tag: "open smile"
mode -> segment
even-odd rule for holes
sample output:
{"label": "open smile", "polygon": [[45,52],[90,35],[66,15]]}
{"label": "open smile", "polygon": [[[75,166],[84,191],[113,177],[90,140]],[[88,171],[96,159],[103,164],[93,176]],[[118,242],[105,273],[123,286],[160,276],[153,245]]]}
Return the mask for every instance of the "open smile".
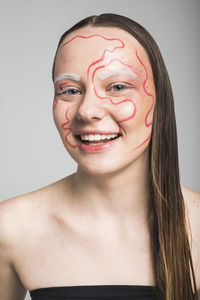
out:
{"label": "open smile", "polygon": [[90,134],[76,135],[76,138],[78,141],[79,148],[85,152],[91,152],[89,153],[96,152],[101,152],[106,150],[111,147],[114,143],[118,141],[122,135],[122,134],[115,133],[113,134],[106,134],[108,135],[102,134]]}

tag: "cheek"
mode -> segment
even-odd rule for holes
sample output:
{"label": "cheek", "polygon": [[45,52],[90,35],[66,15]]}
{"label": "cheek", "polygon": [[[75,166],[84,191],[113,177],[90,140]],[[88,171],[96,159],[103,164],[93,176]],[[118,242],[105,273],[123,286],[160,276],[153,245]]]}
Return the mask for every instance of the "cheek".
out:
{"label": "cheek", "polygon": [[141,91],[134,91],[131,95],[131,93],[127,96],[117,100],[114,98],[104,97],[104,106],[109,113],[113,118],[114,120],[118,122],[120,126],[125,127],[130,127],[132,128],[137,126],[150,127],[152,123],[153,114],[154,100],[153,95],[147,95],[141,87]]}
{"label": "cheek", "polygon": [[136,100],[137,112],[137,121],[139,122],[143,122],[143,125],[148,128],[149,127],[152,125],[153,114],[154,102],[154,96],[151,94],[148,95],[144,92],[143,92],[138,100],[137,102]]}
{"label": "cheek", "polygon": [[76,108],[61,100],[57,100],[57,104],[53,106],[53,115],[55,124],[63,141],[64,145],[68,148],[73,149],[77,148],[78,146],[76,143],[75,139],[72,134],[72,131],[71,124],[73,120],[76,113]]}
{"label": "cheek", "polygon": [[107,111],[109,111],[109,113],[113,118],[114,120],[120,124],[132,120],[135,116],[137,109],[134,99],[126,98],[122,100],[114,101],[113,99],[109,98],[107,98],[107,100],[111,100],[107,103]]}
{"label": "cheek", "polygon": [[148,146],[148,142],[150,141],[152,129],[152,124],[154,107],[153,100],[152,101],[147,97],[141,97],[143,98],[136,102],[137,112],[134,118],[128,122],[123,123],[124,129],[127,133],[127,144],[132,153],[133,150],[143,151],[142,149],[146,148]]}
{"label": "cheek", "polygon": [[71,119],[73,118],[73,112],[74,110],[72,106],[68,103],[64,101],[57,98],[54,99],[53,108],[53,116],[56,126],[60,133],[60,131],[62,131],[63,124],[67,123],[66,124],[66,125],[71,123]]}
{"label": "cheek", "polygon": [[55,98],[54,100],[53,109],[53,116],[55,124],[60,134],[61,130],[62,127],[61,126],[65,119],[65,113],[67,106],[63,104],[61,100]]}

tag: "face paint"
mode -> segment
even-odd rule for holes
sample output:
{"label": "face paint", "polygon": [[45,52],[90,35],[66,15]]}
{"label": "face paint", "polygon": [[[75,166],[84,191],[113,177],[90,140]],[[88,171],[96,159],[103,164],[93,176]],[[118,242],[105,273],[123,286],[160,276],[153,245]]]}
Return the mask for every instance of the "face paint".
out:
{"label": "face paint", "polygon": [[116,41],[120,43],[121,44],[120,46],[116,46],[112,49],[105,49],[103,52],[102,57],[97,60],[91,63],[88,68],[87,73],[89,77],[90,68],[97,64],[98,63],[104,60],[105,57],[107,53],[111,53],[117,50],[117,49],[124,48],[124,42],[121,40],[117,38],[108,38],[102,35],[96,34],[93,35],[88,36],[78,35],[77,35],[73,37],[68,41],[61,46],[58,52],[65,46],[67,45],[76,39],[80,38],[81,39],[90,39],[96,37],[102,38],[103,39],[107,41]]}
{"label": "face paint", "polygon": [[[70,135],[72,130],[68,125],[70,124],[70,120],[68,116],[69,108],[70,107],[68,107],[65,113],[65,119],[68,120],[61,125],[61,126],[63,130],[67,131],[66,136],[65,134],[65,139],[66,143],[70,145],[73,148],[75,148],[79,146],[75,144],[76,145],[71,144],[68,139],[68,135]],[[72,80],[76,80],[78,81],[80,77],[78,75],[70,73],[70,74],[64,73],[66,74],[62,74],[57,77],[54,82],[56,82],[62,79],[66,79],[67,78]],[[65,81],[60,84],[59,85],[59,90],[62,91],[62,88],[68,84],[68,83],[69,82]],[[54,100],[54,109],[57,105],[59,100],[60,99],[56,98]]]}
{"label": "face paint", "polygon": [[[148,72],[146,67],[142,61],[139,57],[137,53],[137,52],[136,50],[136,55],[139,61],[144,68],[146,75],[146,77],[143,83],[143,87],[144,91],[148,96],[152,98],[152,103],[150,108],[146,115],[145,120],[145,126],[148,127],[152,125],[152,121],[148,121],[150,122],[148,123],[147,119],[154,105],[154,99],[153,95],[149,93],[146,89],[146,85],[145,87],[148,77]],[[135,150],[136,150],[142,146],[147,142],[150,140],[151,136],[151,131],[150,134],[142,143],[132,149]]]}
{"label": "face paint", "polygon": [[59,99],[55,97],[54,100],[53,105],[53,109],[55,109],[58,103]]}
{"label": "face paint", "polygon": [[[102,35],[95,35],[97,34],[89,36],[85,36],[79,35],[75,36],[61,46],[58,52],[65,46],[69,44],[76,39],[80,38],[81,39],[88,39],[96,37],[101,38],[107,41],[116,41],[121,43],[121,45],[120,46],[116,46],[110,49],[104,49],[103,53],[100,59],[97,60],[91,63],[88,68],[87,72],[87,76],[89,77],[89,73],[91,68],[98,63],[104,60],[105,57],[107,53],[111,53],[115,51],[117,49],[122,48],[124,47],[124,43],[119,39],[115,38],[107,38]],[[54,83],[55,83],[63,79],[71,79],[76,81],[80,81],[80,76],[76,74],[72,73],[63,73],[56,77],[55,81],[54,79]],[[73,145],[72,145],[67,138],[70,134],[72,130],[73,129],[69,127],[64,129],[67,130],[69,131],[65,137],[66,142],[73,148],[75,148],[79,146],[77,144]],[[69,122],[64,123],[65,126],[71,122],[69,120],[67,116],[68,109],[65,115],[65,116]],[[63,125],[63,124],[62,123],[62,127],[64,130]]]}
{"label": "face paint", "polygon": [[[129,45],[129,41],[115,36],[111,38],[101,34],[92,34],[86,35],[82,34],[78,34],[69,39],[68,41],[62,44],[58,52],[58,57],[60,54],[64,62],[71,61],[71,64],[66,63],[67,69],[60,64],[58,68],[59,72],[55,79],[55,83],[67,79],[78,82],[83,85],[83,81],[79,80],[85,76],[84,86],[86,86],[86,81],[92,87],[94,100],[98,99],[101,104],[110,114],[116,122],[118,130],[112,130],[115,132],[121,132],[121,124],[130,131],[131,125],[133,128],[131,135],[133,136],[133,143],[129,147],[130,150],[135,150],[140,148],[149,141],[151,135],[152,115],[154,104],[154,97],[153,93],[149,92],[149,87],[147,83],[149,79],[148,68],[143,58],[145,54],[140,52],[140,49],[135,50],[135,53],[131,50],[132,53],[130,57],[135,57],[130,64],[130,58],[126,62],[127,50],[124,55],[124,49],[133,49]],[[74,128],[73,121],[75,117],[75,112],[81,104],[81,102],[76,103],[76,101],[83,101],[74,97],[75,100],[71,101],[71,97],[65,112],[65,119],[67,122],[61,123],[60,127],[68,133],[65,136],[65,142],[73,149],[80,148],[73,134],[72,128]],[[104,82],[118,82],[119,87],[121,80],[117,78],[123,78],[128,78],[128,83],[126,87],[126,80],[123,79],[121,85],[125,87],[125,91],[117,94],[109,92],[102,88]],[[77,54],[77,49],[82,49],[80,57],[74,55],[74,50],[70,50],[74,48]],[[141,124],[139,134],[137,134],[137,127],[135,127],[138,122],[143,123],[143,130]],[[132,87],[129,83],[132,80],[136,82],[136,87]],[[73,64],[71,57],[68,57],[69,53],[73,54]],[[61,82],[61,88],[68,84]],[[57,94],[56,99],[62,100]],[[84,92],[82,92],[82,98],[84,99]],[[99,45],[95,49],[95,43]],[[107,127],[108,130],[115,127]],[[94,150],[98,148],[100,144],[98,144]],[[87,59],[83,60],[86,54]],[[86,68],[86,61],[89,62]],[[83,75],[83,70],[85,70],[85,75]],[[69,86],[73,85],[70,81]],[[77,42],[79,46],[75,46]],[[98,83],[102,80],[102,84]],[[144,119],[141,118],[144,114]],[[91,121],[90,126],[93,126]],[[78,61],[76,66],[76,60]],[[134,137],[134,131],[136,134]]]}
{"label": "face paint", "polygon": [[61,125],[62,129],[67,131],[67,135],[66,133],[65,138],[66,143],[67,143],[73,148],[75,148],[79,146],[75,144],[76,145],[73,145],[69,142],[68,137],[69,134],[70,136],[72,129],[69,127],[68,126],[70,123],[70,119],[69,121],[68,115],[69,107],[68,107],[65,114],[65,117],[67,121]]}
{"label": "face paint", "polygon": [[64,79],[70,79],[76,81],[80,81],[80,76],[78,74],[70,73],[65,73],[61,74],[55,78],[54,83],[55,83]]}
{"label": "face paint", "polygon": [[132,76],[132,77],[136,79],[137,77],[137,75],[132,71],[128,69],[123,69],[119,70],[113,70],[106,72],[102,72],[102,73],[98,75],[98,77],[100,80],[104,80],[108,78],[109,77],[120,74],[128,74]]}
{"label": "face paint", "polygon": [[[108,64],[97,67],[94,71],[92,75],[92,82],[95,94],[100,100],[108,100],[114,105],[118,105],[124,103],[126,103],[126,106],[125,110],[121,110],[124,112],[125,111],[130,111],[131,113],[123,119],[118,119],[119,117],[119,112],[116,120],[120,123],[127,121],[131,119],[135,116],[136,110],[136,106],[133,100],[129,99],[124,99],[120,101],[116,102],[115,103],[111,97],[103,97],[99,95],[95,86],[95,75],[97,71],[108,66],[114,62],[115,61],[116,61],[123,65],[128,67],[129,69],[132,66],[125,64],[118,59],[112,59]],[[128,107],[127,105],[128,103],[129,105]],[[116,114],[117,116],[117,113]]]}
{"label": "face paint", "polygon": [[146,75],[146,77],[143,83],[143,88],[145,93],[152,98],[152,104],[145,118],[145,123],[146,127],[149,127],[152,123],[151,121],[148,123],[147,119],[153,107],[154,103],[154,99],[153,95],[149,93],[146,89],[146,85],[145,87],[148,77],[148,72],[146,67],[142,61],[139,57],[136,51],[136,55],[139,61],[144,68]]}
{"label": "face paint", "polygon": [[[57,106],[59,99],[55,97],[54,99],[53,108],[53,109]],[[68,82],[62,82],[59,86],[60,91],[61,89],[64,85],[68,84]],[[55,80],[54,83],[58,81],[59,80]],[[63,77],[59,77],[63,79],[65,78]]]}

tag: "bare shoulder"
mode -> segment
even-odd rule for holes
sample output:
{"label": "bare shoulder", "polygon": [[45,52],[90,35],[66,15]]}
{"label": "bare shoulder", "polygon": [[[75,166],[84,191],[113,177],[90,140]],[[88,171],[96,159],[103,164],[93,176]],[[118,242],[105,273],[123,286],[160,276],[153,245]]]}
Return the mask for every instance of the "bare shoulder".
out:
{"label": "bare shoulder", "polygon": [[19,275],[24,273],[20,272],[23,267],[26,254],[29,253],[34,245],[38,245],[38,241],[41,235],[44,235],[51,225],[52,214],[58,202],[57,199],[62,198],[62,194],[65,186],[66,186],[66,178],[35,191],[24,195],[5,200],[0,203],[0,266],[1,264],[0,273],[0,299],[8,300],[13,299],[20,300],[24,299],[26,292],[26,278]]}
{"label": "bare shoulder", "polygon": [[189,218],[190,222],[194,223],[192,224],[196,223],[196,226],[200,226],[200,192],[192,190],[186,187],[182,186],[182,191],[185,203],[186,208]]}
{"label": "bare shoulder", "polygon": [[198,191],[193,190],[188,188],[184,186],[180,187],[182,188],[182,192],[187,205],[191,205],[193,207],[199,208],[200,210],[200,192]]}
{"label": "bare shoulder", "polygon": [[13,299],[20,300],[25,298],[26,290],[19,277],[16,271],[15,266],[15,262],[14,258],[17,252],[20,251],[19,245],[23,243],[23,224],[24,220],[23,216],[27,209],[27,204],[25,201],[25,197],[17,197],[12,199],[6,200],[0,203],[0,266],[1,264],[0,273],[0,283],[1,281],[0,290],[0,298],[7,300]]}
{"label": "bare shoulder", "polygon": [[8,246],[15,245],[20,239],[22,234],[24,234],[27,227],[30,222],[30,218],[37,206],[38,201],[41,196],[39,192],[36,191],[29,194],[24,194],[26,195],[19,196],[5,200],[0,203],[0,242]]}
{"label": "bare shoulder", "polygon": [[23,220],[23,218],[25,218],[30,201],[28,200],[29,196],[21,196],[17,197],[2,201],[0,204],[0,242],[6,244],[11,247],[11,243],[13,243],[18,240],[19,236],[20,230],[17,230],[21,227]]}
{"label": "bare shoulder", "polygon": [[184,187],[182,187],[182,191],[185,203],[186,211],[186,217],[187,217],[191,227],[192,235],[193,239],[199,244],[199,251],[200,249],[200,192],[192,190],[188,188]]}
{"label": "bare shoulder", "polygon": [[63,179],[49,185],[27,194],[8,199],[0,202],[0,231],[1,240],[4,238],[5,242],[12,243],[18,242],[21,234],[25,235],[27,229],[27,234],[30,235],[30,223],[36,223],[36,220],[41,220],[45,221],[48,216],[50,211],[56,203],[55,199],[58,199],[63,190],[63,186],[66,182],[66,178]]}

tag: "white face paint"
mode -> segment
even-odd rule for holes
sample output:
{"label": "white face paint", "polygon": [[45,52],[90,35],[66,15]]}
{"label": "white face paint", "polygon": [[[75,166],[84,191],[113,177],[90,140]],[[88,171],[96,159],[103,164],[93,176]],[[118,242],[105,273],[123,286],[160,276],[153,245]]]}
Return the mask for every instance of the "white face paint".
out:
{"label": "white face paint", "polygon": [[104,71],[103,73],[103,71],[99,74],[97,75],[100,80],[103,80],[115,75],[123,74],[127,74],[132,76],[135,79],[139,78],[138,77],[134,72],[129,69],[121,69],[119,70]]}
{"label": "white face paint", "polygon": [[55,78],[54,83],[55,83],[59,81],[64,79],[68,79],[76,81],[80,81],[80,76],[78,74],[72,73],[64,73],[59,75]]}

